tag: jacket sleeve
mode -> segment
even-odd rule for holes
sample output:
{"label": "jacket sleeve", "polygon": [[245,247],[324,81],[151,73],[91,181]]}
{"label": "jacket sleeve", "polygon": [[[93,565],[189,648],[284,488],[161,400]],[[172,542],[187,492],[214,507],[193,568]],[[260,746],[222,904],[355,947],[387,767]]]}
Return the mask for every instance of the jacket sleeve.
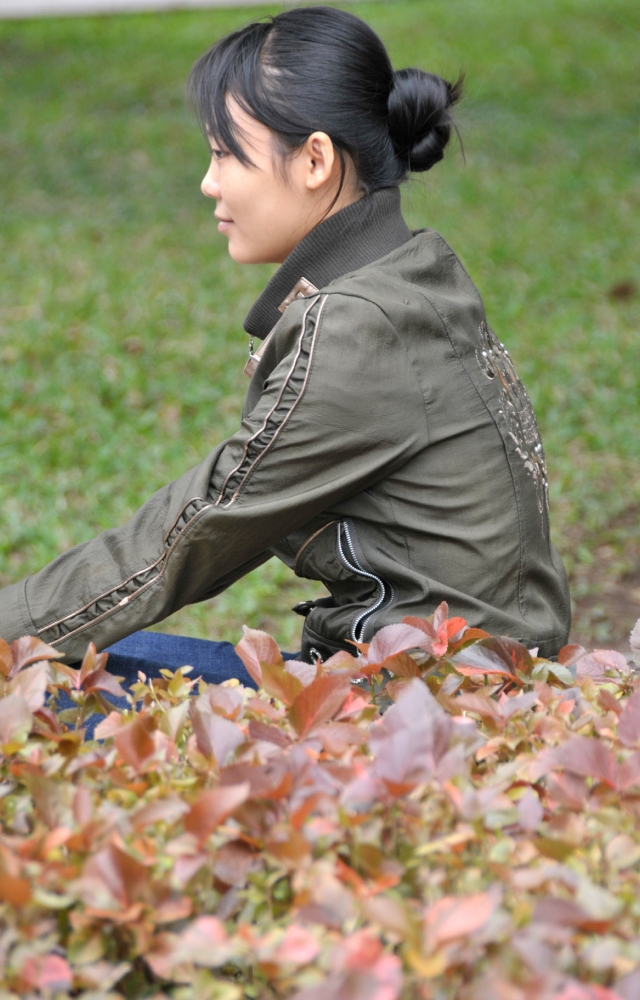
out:
{"label": "jacket sleeve", "polygon": [[378,306],[354,295],[321,294],[292,304],[279,325],[270,360],[265,355],[252,379],[257,401],[234,436],[214,449],[204,462],[152,496],[128,522],[66,552],[35,575],[0,592],[0,633],[7,642],[23,634],[35,634],[63,651],[70,662],[81,658],[90,640],[101,649],[135,631],[158,622],[181,607],[214,596],[271,555],[268,548],[335,503],[362,490],[407,461],[425,441],[425,404],[395,329]]}

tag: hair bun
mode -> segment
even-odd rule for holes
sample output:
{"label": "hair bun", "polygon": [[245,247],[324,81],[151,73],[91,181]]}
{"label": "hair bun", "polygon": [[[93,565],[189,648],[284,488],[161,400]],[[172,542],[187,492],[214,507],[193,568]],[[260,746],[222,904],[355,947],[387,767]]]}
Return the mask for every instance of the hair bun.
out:
{"label": "hair bun", "polygon": [[454,124],[450,109],[461,97],[463,80],[461,76],[454,85],[436,75],[414,68],[395,71],[393,84],[388,101],[389,130],[397,156],[408,171],[426,171],[442,159]]}

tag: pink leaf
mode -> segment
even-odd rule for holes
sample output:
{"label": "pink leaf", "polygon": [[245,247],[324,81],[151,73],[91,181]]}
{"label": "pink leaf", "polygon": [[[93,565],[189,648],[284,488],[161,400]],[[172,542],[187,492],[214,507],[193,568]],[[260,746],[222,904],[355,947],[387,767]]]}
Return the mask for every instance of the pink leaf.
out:
{"label": "pink leaf", "polygon": [[584,737],[575,737],[552,751],[552,756],[555,763],[576,774],[594,778],[614,787],[616,780],[616,762],[612,753],[603,742],[596,738]]}
{"label": "pink leaf", "polygon": [[227,934],[223,922],[214,916],[200,916],[193,921],[182,933],[174,955],[174,965],[186,962],[191,962],[201,966],[214,968],[227,962],[232,952]]}
{"label": "pink leaf", "polygon": [[447,943],[467,936],[477,931],[485,925],[495,910],[496,900],[488,893],[481,893],[470,896],[462,897],[445,896],[429,906],[424,915],[425,930],[432,947]]}
{"label": "pink leaf", "polygon": [[189,711],[198,748],[206,757],[213,758],[219,766],[223,766],[229,755],[245,742],[245,736],[240,726],[223,716],[204,711],[199,711],[196,704],[190,702]]}
{"label": "pink leaf", "polygon": [[536,830],[542,821],[544,813],[540,800],[537,794],[529,788],[518,802],[518,821],[523,830],[527,832],[532,832]]}
{"label": "pink leaf", "polygon": [[9,686],[10,693],[20,693],[33,713],[44,706],[46,692],[51,674],[48,662],[43,660],[36,663],[22,670],[15,675]]}
{"label": "pink leaf", "polygon": [[620,739],[626,746],[631,746],[640,740],[640,691],[635,691],[628,700],[618,720],[617,734]]}
{"label": "pink leaf", "polygon": [[365,660],[368,665],[374,664],[382,666],[386,660],[401,652],[416,648],[421,648],[425,643],[425,634],[421,629],[405,624],[394,624],[384,627],[378,631],[370,644]]}
{"label": "pink leaf", "polygon": [[635,785],[640,785],[640,751],[637,751],[628,757],[619,765],[617,777],[617,786],[619,790],[623,791]]}
{"label": "pink leaf", "polygon": [[114,735],[126,724],[123,719],[122,715],[118,711],[113,711],[95,727],[94,733],[95,739],[100,740],[106,739]]}
{"label": "pink leaf", "polygon": [[250,629],[243,625],[244,636],[235,648],[236,652],[241,659],[247,671],[257,685],[262,686],[262,664],[276,665],[283,664],[282,656],[278,646],[274,639],[263,631]]}
{"label": "pink leaf", "polygon": [[277,948],[274,955],[275,960],[279,963],[287,963],[301,966],[309,963],[320,953],[320,947],[318,942],[311,932],[301,925],[293,923],[286,928],[284,936]]}
{"label": "pink leaf", "polygon": [[624,656],[617,651],[609,650],[594,650],[593,652],[579,658],[576,664],[576,680],[582,680],[586,677],[590,677],[595,683],[604,683],[610,674],[627,676],[629,672],[629,667]]}
{"label": "pink leaf", "polygon": [[65,958],[56,954],[49,954],[44,956],[37,956],[28,958],[22,967],[21,976],[26,985],[31,989],[43,990],[48,996],[52,993],[65,993],[71,988],[73,981],[73,975],[69,964]]}
{"label": "pink leaf", "polygon": [[0,745],[8,744],[16,740],[20,741],[26,737],[30,731],[32,723],[32,715],[27,702],[21,694],[15,693],[0,700]]}

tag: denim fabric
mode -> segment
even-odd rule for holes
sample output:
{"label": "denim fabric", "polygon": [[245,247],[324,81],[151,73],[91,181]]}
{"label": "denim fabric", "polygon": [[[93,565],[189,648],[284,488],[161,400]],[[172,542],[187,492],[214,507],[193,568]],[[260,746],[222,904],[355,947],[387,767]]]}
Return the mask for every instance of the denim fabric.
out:
{"label": "denim fabric", "polygon": [[[142,671],[148,678],[159,677],[163,668],[174,669],[187,665],[194,667],[188,677],[193,678],[201,677],[206,683],[219,684],[231,678],[236,678],[247,687],[256,687],[231,643],[199,639],[146,631],[139,631],[115,643],[106,650],[109,654],[107,670],[116,676],[124,678],[122,685],[127,688],[138,679],[138,672]],[[94,729],[104,716],[95,713],[85,723],[85,739],[93,739]],[[125,699],[105,694],[105,699],[118,708],[125,709],[128,704]],[[59,698],[59,708],[73,708],[73,702],[62,692]],[[297,654],[283,653],[285,659],[296,658]]]}

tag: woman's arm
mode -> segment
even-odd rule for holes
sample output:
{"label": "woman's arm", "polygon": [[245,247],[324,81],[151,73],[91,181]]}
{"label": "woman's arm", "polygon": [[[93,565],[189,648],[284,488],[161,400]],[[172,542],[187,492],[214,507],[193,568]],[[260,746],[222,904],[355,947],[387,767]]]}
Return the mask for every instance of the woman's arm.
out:
{"label": "woman's arm", "polygon": [[70,661],[81,658],[89,640],[101,648],[165,618],[180,607],[211,597],[269,557],[269,547],[338,501],[360,491],[406,461],[426,443],[424,404],[395,331],[379,307],[359,297],[341,294],[320,294],[292,305],[278,327],[274,345],[254,376],[265,387],[235,436],[217,447],[202,464],[153,495],[127,524],[67,551],[37,574],[0,592],[0,633],[7,641],[29,632],[60,648]]}

